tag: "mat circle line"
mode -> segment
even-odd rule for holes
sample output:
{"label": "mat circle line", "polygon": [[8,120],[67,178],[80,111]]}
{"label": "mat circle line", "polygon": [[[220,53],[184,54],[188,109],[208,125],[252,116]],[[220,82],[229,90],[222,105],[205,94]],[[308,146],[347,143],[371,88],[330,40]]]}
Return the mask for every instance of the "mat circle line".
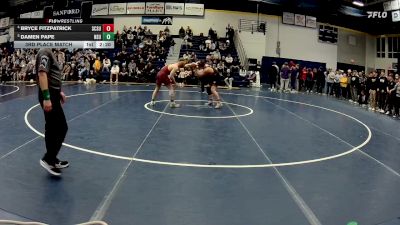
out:
{"label": "mat circle line", "polygon": [[[349,118],[364,126],[368,132],[368,136],[366,140],[360,144],[347,151],[337,154],[325,157],[308,160],[280,163],[265,164],[235,165],[224,164],[218,165],[199,164],[187,163],[181,163],[151,160],[144,159],[133,157],[129,157],[104,153],[80,147],[65,143],[62,145],[76,150],[101,156],[117,159],[160,165],[167,166],[183,167],[202,168],[212,168],[235,169],[263,168],[276,167],[291,166],[307,164],[330,160],[350,154],[368,144],[372,137],[371,129],[363,122],[347,114],[331,109],[306,103],[264,96],[243,94],[227,93],[221,93],[219,94],[251,97],[269,99],[293,103],[312,107],[321,109],[339,114]],[[87,95],[91,95],[111,93],[147,92],[152,92],[152,90],[125,90],[123,91],[112,91],[94,92],[71,95],[67,98]],[[28,116],[31,111],[40,106],[37,103],[26,111],[24,118],[26,125],[35,133],[40,136],[44,137],[44,134],[35,129],[29,122]],[[176,92],[199,93],[196,91],[178,91]]]}
{"label": "mat circle line", "polygon": [[17,86],[13,85],[0,85],[0,86],[13,87],[17,89],[10,92],[3,94],[0,95],[0,97],[2,97],[13,94],[19,91],[21,89]]}
{"label": "mat circle line", "polygon": [[[150,107],[151,102],[149,102],[144,105],[146,109],[152,112],[158,113],[171,116],[182,117],[189,118],[208,119],[226,119],[233,118],[249,116],[255,112],[250,108],[246,106],[241,105],[228,102],[222,102],[222,104],[232,105],[235,106],[247,109],[250,112],[243,114],[227,116],[202,116],[188,115],[172,113],[155,110]],[[208,102],[205,100],[176,100],[176,102]],[[155,103],[160,102],[169,102],[169,100],[161,100],[159,101],[155,101]]]}

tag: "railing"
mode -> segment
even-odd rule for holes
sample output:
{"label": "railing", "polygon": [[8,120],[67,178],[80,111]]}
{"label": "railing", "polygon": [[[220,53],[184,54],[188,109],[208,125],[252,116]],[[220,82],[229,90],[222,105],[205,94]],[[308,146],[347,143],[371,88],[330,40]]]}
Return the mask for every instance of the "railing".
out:
{"label": "railing", "polygon": [[265,36],[267,28],[267,23],[264,21],[251,20],[243,19],[239,19],[239,32],[244,31],[248,31],[252,33],[257,32],[264,33]]}
{"label": "railing", "polygon": [[240,36],[239,38],[239,33],[236,29],[234,37],[235,48],[236,47],[238,53],[239,59],[242,65],[247,69],[248,63],[247,55],[242,43]]}

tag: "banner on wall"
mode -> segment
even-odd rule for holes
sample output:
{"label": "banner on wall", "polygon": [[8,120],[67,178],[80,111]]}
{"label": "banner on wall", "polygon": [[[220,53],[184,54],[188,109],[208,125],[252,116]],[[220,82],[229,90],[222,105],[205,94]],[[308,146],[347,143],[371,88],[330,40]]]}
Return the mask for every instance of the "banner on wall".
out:
{"label": "banner on wall", "polygon": [[127,3],[110,3],[109,6],[109,15],[117,15],[126,14],[127,12]]}
{"label": "banner on wall", "polygon": [[10,23],[10,17],[4,17],[6,18],[1,18],[0,21],[0,29],[9,27]]}
{"label": "banner on wall", "polygon": [[73,3],[68,4],[68,7],[64,7],[55,9],[53,8],[52,14],[52,18],[81,18],[82,4],[83,3],[77,2]]}
{"label": "banner on wall", "polygon": [[44,11],[42,10],[38,10],[40,11],[35,11],[31,13],[31,18],[43,18],[43,15]]}
{"label": "banner on wall", "polygon": [[294,17],[294,13],[284,12],[283,13],[282,21],[285,25],[286,24],[294,25],[295,20]]}
{"label": "banner on wall", "polygon": [[295,25],[300,26],[305,26],[306,24],[305,15],[295,14]]}
{"label": "banner on wall", "polygon": [[31,18],[32,13],[30,12],[26,13],[20,14],[20,18]]}
{"label": "banner on wall", "polygon": [[90,15],[95,16],[108,15],[109,9],[109,4],[94,4],[92,7],[92,14]]}
{"label": "banner on wall", "polygon": [[186,15],[203,16],[204,16],[204,4],[198,4],[186,3],[185,6],[185,10],[184,14]]}
{"label": "banner on wall", "polygon": [[163,2],[147,2],[146,5],[146,9],[145,13],[148,14],[164,14],[165,10],[165,3]]}
{"label": "banner on wall", "polygon": [[143,3],[127,3],[127,14],[145,14],[146,9],[146,5],[143,1]]}
{"label": "banner on wall", "polygon": [[317,18],[315,17],[310,16],[306,16],[306,27],[313,28],[317,28]]}
{"label": "banner on wall", "polygon": [[171,16],[142,16],[142,25],[172,25],[173,19],[173,17]]}
{"label": "banner on wall", "polygon": [[391,11],[400,9],[400,0],[391,0],[393,1],[388,1],[383,3],[384,12],[385,11]]}
{"label": "banner on wall", "polygon": [[170,15],[184,15],[184,11],[185,7],[184,8],[184,3],[167,3],[169,2],[165,3],[165,14]]}

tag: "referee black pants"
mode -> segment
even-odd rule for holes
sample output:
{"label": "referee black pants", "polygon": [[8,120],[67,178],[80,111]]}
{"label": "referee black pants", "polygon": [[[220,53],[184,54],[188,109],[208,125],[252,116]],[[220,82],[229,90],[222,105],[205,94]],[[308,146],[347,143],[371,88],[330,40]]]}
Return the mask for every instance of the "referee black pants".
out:
{"label": "referee black pants", "polygon": [[[43,158],[49,165],[53,165],[58,162],[57,156],[60,150],[65,138],[68,128],[64,112],[60,100],[61,102],[60,90],[50,89],[50,93],[52,106],[52,110],[49,112],[44,112],[45,120],[45,133],[46,153]],[[40,88],[39,90],[39,101],[43,109],[43,98]]]}

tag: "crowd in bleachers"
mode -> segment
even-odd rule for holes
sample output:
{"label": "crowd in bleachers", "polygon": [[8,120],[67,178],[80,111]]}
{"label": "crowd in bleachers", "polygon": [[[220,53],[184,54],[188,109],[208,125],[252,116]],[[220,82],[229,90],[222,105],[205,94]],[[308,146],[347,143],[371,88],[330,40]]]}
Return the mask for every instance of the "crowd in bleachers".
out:
{"label": "crowd in bleachers", "polygon": [[[110,77],[114,77],[115,81],[150,82],[154,82],[157,71],[164,65],[168,54],[169,48],[174,43],[168,28],[155,35],[146,27],[140,27],[129,28],[125,27],[116,33],[115,46],[115,50],[103,50],[79,49],[71,51],[66,49],[61,50],[57,49],[53,50],[62,69],[63,80],[70,81],[84,81],[88,78],[95,79],[99,82],[107,80]],[[19,49],[15,51],[9,51],[6,49],[1,49],[0,55],[1,63],[1,81],[33,81],[35,72],[35,57],[37,50],[33,49]]]}
{"label": "crowd in bleachers", "polygon": [[[179,35],[183,40],[180,57],[186,59],[193,61],[201,60],[205,60],[208,65],[214,68],[220,78],[219,84],[229,88],[233,87],[234,83],[238,86],[247,86],[255,80],[256,74],[255,76],[256,71],[246,71],[240,62],[234,44],[234,37],[235,33],[233,28],[229,25],[226,29],[226,34],[222,37],[219,36],[216,31],[210,28],[207,37],[202,32],[197,36],[193,36],[193,31],[189,26],[185,30],[182,26],[179,32]],[[193,79],[191,76],[188,76],[186,82],[181,82],[190,84]],[[183,70],[184,74],[190,75],[193,73],[187,70]]]}
{"label": "crowd in bleachers", "polygon": [[[168,27],[156,34],[145,26],[125,27],[115,33],[115,50],[102,50],[80,49],[71,50],[65,49],[53,49],[54,53],[62,69],[63,81],[84,81],[88,79],[94,79],[98,82],[108,81],[153,82],[159,69],[164,66],[168,53],[175,44]],[[202,33],[195,37],[193,31],[190,27],[180,29],[179,35],[183,40],[180,56],[191,61],[204,60],[216,70],[221,79],[219,85],[225,85],[231,89],[235,82],[237,86],[248,86],[255,78],[255,71],[246,72],[240,64],[234,44],[234,30],[229,24],[224,35],[220,38],[216,31],[210,28],[207,37]],[[5,49],[1,49],[0,55],[1,61],[1,81],[29,81],[34,82],[35,76],[35,56],[38,50],[32,49],[19,49],[15,51]],[[178,72],[178,80],[182,86],[186,84],[198,84],[198,80],[194,76],[193,71],[183,70]]]}
{"label": "crowd in bleachers", "polygon": [[399,74],[388,73],[388,75],[383,71],[379,72],[373,71],[368,74],[362,71],[360,72],[353,70],[344,71],[340,70],[335,71],[329,68],[326,72],[323,68],[306,68],[292,62],[286,62],[280,67],[274,62],[268,70],[267,74],[268,76],[269,89],[273,92],[277,91],[291,93],[298,93],[298,92],[323,94],[329,96],[348,101],[351,103],[367,108],[372,111],[376,111],[388,115],[395,117],[399,117],[400,99],[400,81]]}

